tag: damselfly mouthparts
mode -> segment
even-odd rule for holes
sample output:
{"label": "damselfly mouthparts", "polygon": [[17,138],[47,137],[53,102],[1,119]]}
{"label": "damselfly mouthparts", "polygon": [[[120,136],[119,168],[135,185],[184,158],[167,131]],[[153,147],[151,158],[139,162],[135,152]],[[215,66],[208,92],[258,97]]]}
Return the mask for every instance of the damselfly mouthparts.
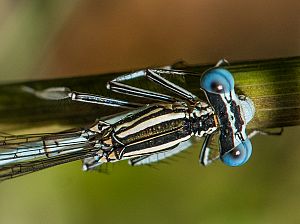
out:
{"label": "damselfly mouthparts", "polygon": [[[3,135],[0,144],[0,179],[6,179],[22,175],[53,166],[76,160],[83,160],[83,170],[90,170],[106,162],[114,162],[127,159],[131,165],[138,165],[147,164],[164,159],[180,152],[189,146],[188,140],[193,136],[205,138],[200,155],[200,163],[206,165],[219,158],[228,166],[240,166],[248,160],[252,151],[252,147],[246,132],[246,125],[253,118],[255,111],[253,103],[248,97],[234,94],[234,80],[230,72],[219,67],[219,62],[216,67],[207,70],[201,77],[199,88],[203,90],[207,98],[207,102],[199,100],[197,96],[162,77],[165,74],[179,75],[184,76],[190,74],[184,71],[161,69],[147,69],[116,78],[108,83],[107,87],[114,92],[161,101],[150,105],[143,105],[96,95],[76,92],[64,87],[54,87],[39,91],[34,90],[27,87],[23,89],[43,99],[59,100],[68,98],[74,101],[78,101],[118,107],[123,107],[131,109],[126,115],[120,115],[108,120],[99,120],[89,127],[85,129],[69,131],[53,134],[15,136]],[[155,83],[176,94],[176,97],[127,85],[123,81],[143,75]],[[219,148],[217,152],[209,146],[212,138],[218,136]]]}

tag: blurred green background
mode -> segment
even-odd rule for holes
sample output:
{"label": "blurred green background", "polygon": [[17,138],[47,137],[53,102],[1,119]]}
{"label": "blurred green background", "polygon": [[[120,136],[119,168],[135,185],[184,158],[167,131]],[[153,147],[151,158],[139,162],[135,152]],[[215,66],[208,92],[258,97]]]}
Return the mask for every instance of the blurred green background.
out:
{"label": "blurred green background", "polygon": [[[0,79],[2,83],[22,80],[45,79],[97,73],[124,71],[150,66],[166,65],[182,59],[192,63],[214,62],[223,57],[231,61],[294,56],[300,54],[300,31],[299,0],[288,0],[283,2],[255,1],[248,2],[232,1],[153,1],[149,0],[139,1],[55,1],[7,1],[0,1]],[[300,223],[300,176],[299,127],[287,128],[282,137],[260,136],[253,139],[254,152],[250,162],[240,168],[229,168],[219,163],[206,168],[200,167],[197,160],[201,142],[167,164],[159,164],[154,167],[129,167],[125,162],[109,166],[109,174],[81,172],[81,163],[77,162],[49,169],[26,176],[0,183],[0,223],[284,223]],[[44,131],[52,131],[48,126]],[[55,130],[65,128],[56,126]]]}

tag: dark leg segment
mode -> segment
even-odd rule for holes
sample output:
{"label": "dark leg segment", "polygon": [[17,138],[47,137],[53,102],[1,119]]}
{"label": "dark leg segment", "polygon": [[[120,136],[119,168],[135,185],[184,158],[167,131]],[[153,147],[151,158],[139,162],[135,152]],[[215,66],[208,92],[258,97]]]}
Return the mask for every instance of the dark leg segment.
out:
{"label": "dark leg segment", "polygon": [[175,93],[184,99],[192,103],[196,102],[197,101],[197,97],[193,94],[185,89],[177,85],[162,77],[161,75],[165,74],[180,75],[186,75],[189,73],[178,71],[167,70],[159,69],[150,69],[146,70],[146,75],[149,79],[158,84],[171,91]]}
{"label": "dark leg segment", "polygon": [[118,82],[114,81],[110,81],[107,85],[107,88],[115,92],[117,92],[123,94],[130,95],[132,96],[145,98],[153,100],[157,100],[167,102],[173,102],[177,101],[176,99],[170,96],[163,94],[154,92],[147,90],[142,89],[131,86]]}
{"label": "dark leg segment", "polygon": [[88,94],[90,93],[84,93],[72,91],[68,88],[64,87],[53,87],[38,91],[26,86],[27,87],[23,87],[23,91],[30,93],[41,99],[53,100],[57,100],[70,99],[73,101],[77,101],[96,104],[109,106],[127,108],[134,109],[143,106],[143,104],[133,103],[126,101],[111,98],[98,95]]}

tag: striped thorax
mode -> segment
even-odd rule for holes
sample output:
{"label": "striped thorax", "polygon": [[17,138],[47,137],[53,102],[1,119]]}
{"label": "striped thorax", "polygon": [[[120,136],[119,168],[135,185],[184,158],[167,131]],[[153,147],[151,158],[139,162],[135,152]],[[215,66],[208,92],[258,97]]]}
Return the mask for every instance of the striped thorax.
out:
{"label": "striped thorax", "polygon": [[[103,162],[113,161],[115,160],[126,159],[148,155],[162,151],[169,150],[174,148],[194,135],[200,137],[213,132],[217,129],[217,125],[213,109],[203,102],[200,102],[191,108],[182,102],[177,102],[173,104],[157,104],[148,106],[141,110],[134,112],[115,123],[110,126],[109,131],[104,138],[101,139],[103,145],[108,146],[106,151],[107,155],[100,160]],[[91,130],[95,130],[94,126]]]}

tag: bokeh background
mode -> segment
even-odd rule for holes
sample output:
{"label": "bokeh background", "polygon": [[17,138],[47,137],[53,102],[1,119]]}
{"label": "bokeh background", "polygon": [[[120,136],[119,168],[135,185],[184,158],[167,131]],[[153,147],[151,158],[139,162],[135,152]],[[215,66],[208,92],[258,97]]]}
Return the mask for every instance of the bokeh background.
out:
{"label": "bokeh background", "polygon": [[[131,70],[145,67],[171,64],[179,60],[184,60],[191,63],[213,63],[224,57],[230,61],[295,56],[300,54],[300,2],[296,0],[276,1],[206,1],[208,0],[168,1],[135,0],[129,1],[80,1],[74,0],[30,1],[20,0],[16,1],[2,0],[0,4],[0,79],[2,83],[23,80],[44,79]],[[219,162],[207,168],[199,167],[197,159],[201,143],[165,164],[158,164],[154,168],[146,167],[132,168],[123,163],[108,167],[108,174],[92,172],[82,173],[80,162],[64,165],[12,180],[0,183],[0,223],[177,223],[300,223],[300,175],[299,127],[286,128],[284,135],[280,137],[258,136],[253,141],[254,152],[250,162],[241,168],[227,168]]]}

